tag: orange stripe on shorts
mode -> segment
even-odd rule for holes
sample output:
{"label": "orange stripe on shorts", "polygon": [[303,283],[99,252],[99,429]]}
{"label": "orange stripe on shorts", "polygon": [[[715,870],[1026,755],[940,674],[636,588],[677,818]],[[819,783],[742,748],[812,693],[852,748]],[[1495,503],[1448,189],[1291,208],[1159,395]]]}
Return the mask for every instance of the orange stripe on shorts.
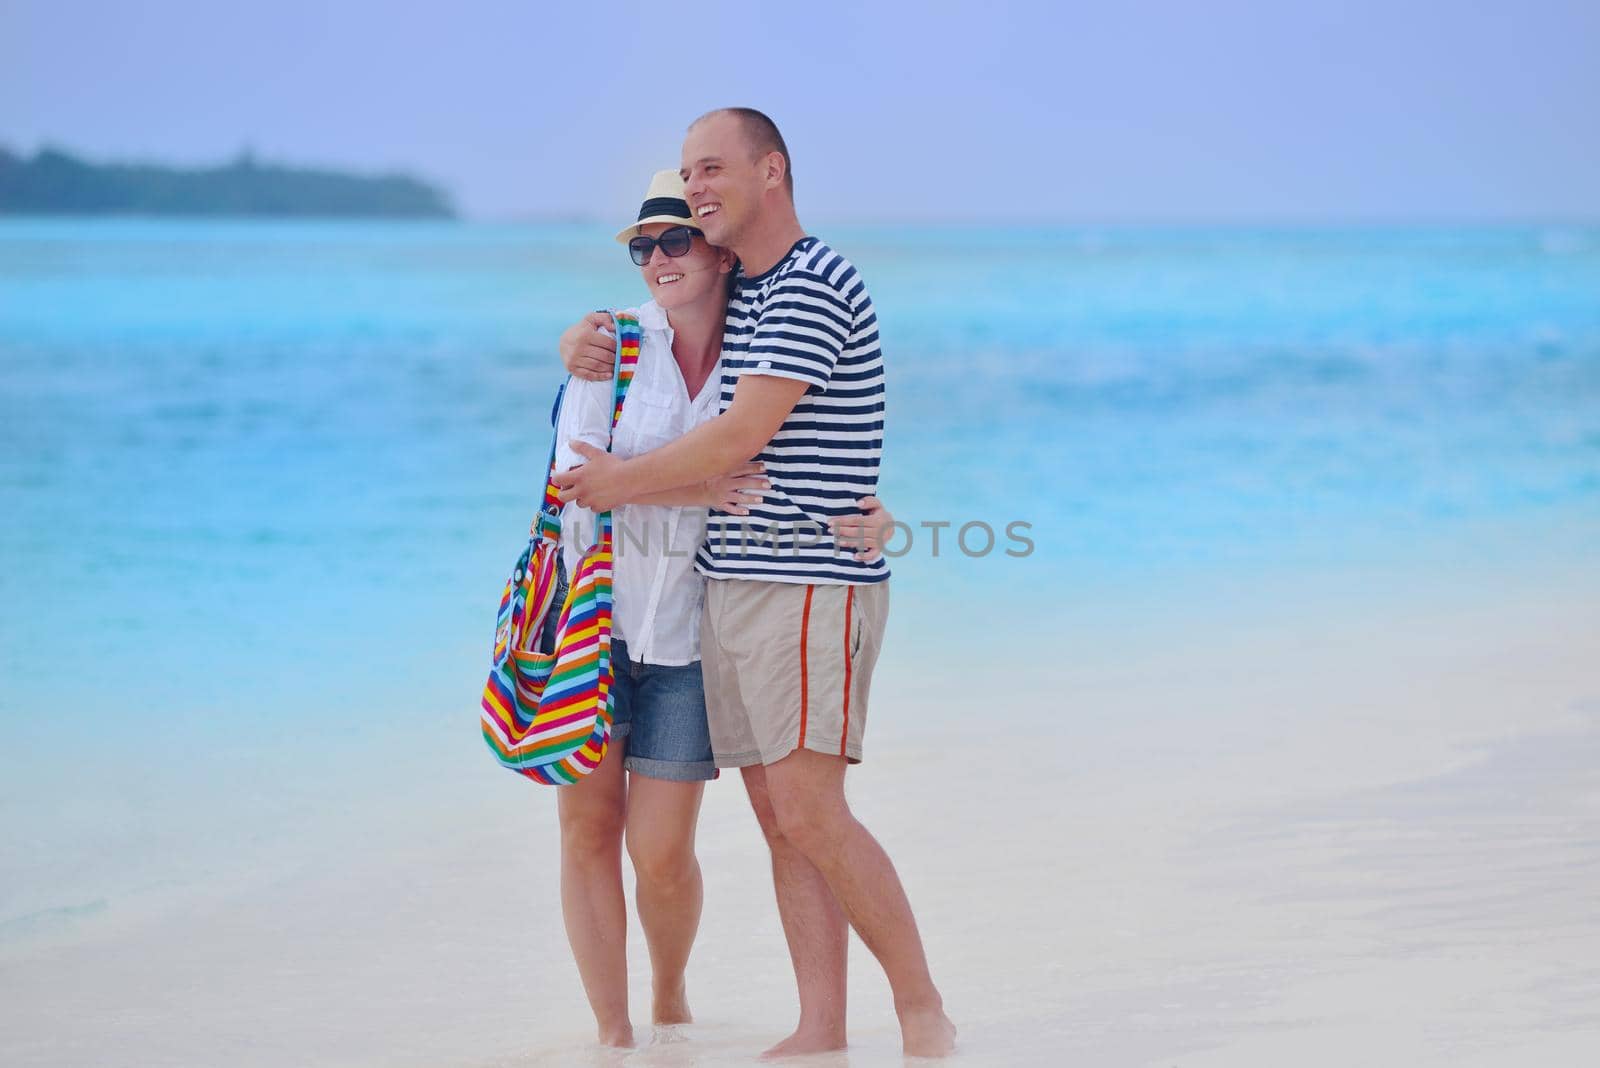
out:
{"label": "orange stripe on shorts", "polygon": [[853,586],[847,586],[847,598],[844,615],[844,648],[843,721],[840,755],[845,757],[848,735],[851,665],[850,635],[851,611],[853,596]]}
{"label": "orange stripe on shorts", "polygon": [[801,707],[800,714],[800,724],[798,744],[800,748],[804,748],[807,728],[808,700],[807,633],[814,589],[814,584],[808,584],[803,609],[800,639],[800,667],[801,671],[800,686]]}

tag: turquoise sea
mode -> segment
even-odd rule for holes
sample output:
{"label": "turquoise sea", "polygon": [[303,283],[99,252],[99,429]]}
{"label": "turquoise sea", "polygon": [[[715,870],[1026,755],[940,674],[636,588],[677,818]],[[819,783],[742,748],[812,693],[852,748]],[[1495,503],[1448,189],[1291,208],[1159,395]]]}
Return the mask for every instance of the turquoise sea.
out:
{"label": "turquoise sea", "polygon": [[[643,298],[637,275],[604,226],[15,220],[0,222],[0,836],[0,941],[114,906],[122,893],[204,878],[203,847],[262,834],[274,811],[307,821],[342,799],[338,784],[428,764],[411,739],[448,734],[470,748],[498,590],[522,540],[543,477],[559,330],[589,309]],[[1046,645],[1052,618],[1135,602],[1181,612],[1267,573],[1320,573],[1459,557],[1461,581],[1526,567],[1595,570],[1600,519],[1600,229],[1563,226],[1472,228],[997,228],[818,227],[866,276],[881,319],[891,387],[882,495],[913,533],[896,571],[889,676],[936,676],[944,668],[919,660],[919,635],[1031,635]],[[1000,534],[994,552],[967,555],[956,531],[976,521]],[[1032,553],[1008,557],[1004,529],[1025,522]],[[1033,648],[1009,647],[1037,681],[1053,669]],[[105,856],[138,853],[112,880]]]}

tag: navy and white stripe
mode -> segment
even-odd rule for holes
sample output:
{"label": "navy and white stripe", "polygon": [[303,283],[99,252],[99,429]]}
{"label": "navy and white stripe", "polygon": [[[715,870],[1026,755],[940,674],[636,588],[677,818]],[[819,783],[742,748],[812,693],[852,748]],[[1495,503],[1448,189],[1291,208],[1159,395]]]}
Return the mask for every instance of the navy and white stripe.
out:
{"label": "navy and white stripe", "polygon": [[747,517],[711,511],[706,540],[695,560],[700,571],[710,577],[832,584],[880,582],[890,577],[886,561],[857,562],[849,549],[838,548],[826,526],[827,518],[858,512],[857,499],[876,494],[883,436],[884,378],[876,317],[867,288],[854,267],[819,239],[806,236],[776,266],[758,277],[740,277],[728,309],[723,345],[722,410],[729,408],[741,373],[782,377],[807,382],[807,391],[760,456],[773,487]]}

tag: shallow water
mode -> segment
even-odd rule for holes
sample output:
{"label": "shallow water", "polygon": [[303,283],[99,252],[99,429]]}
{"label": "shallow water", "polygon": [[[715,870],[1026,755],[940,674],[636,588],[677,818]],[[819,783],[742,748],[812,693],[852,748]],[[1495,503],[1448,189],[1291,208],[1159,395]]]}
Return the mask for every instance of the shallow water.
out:
{"label": "shallow water", "polygon": [[[481,641],[483,606],[524,525],[547,442],[546,406],[559,376],[550,351],[559,328],[589,307],[641,296],[635,272],[601,231],[580,227],[9,221],[0,226],[0,491],[6,499],[2,732],[12,739],[58,698],[62,670],[87,655],[116,684],[116,719],[145,729],[152,717],[305,724],[347,700],[441,711]],[[1600,508],[1600,230],[1011,230],[914,228],[843,231],[830,237],[859,262],[879,304],[891,374],[884,495],[913,529],[898,571],[909,596],[937,587],[1034,586],[1048,599],[1103,582],[1393,557],[1395,545],[1458,541],[1480,524],[1532,522],[1558,538],[1589,528]],[[1026,522],[1031,556],[1008,558],[1012,521]],[[932,557],[935,522],[951,522]]]}

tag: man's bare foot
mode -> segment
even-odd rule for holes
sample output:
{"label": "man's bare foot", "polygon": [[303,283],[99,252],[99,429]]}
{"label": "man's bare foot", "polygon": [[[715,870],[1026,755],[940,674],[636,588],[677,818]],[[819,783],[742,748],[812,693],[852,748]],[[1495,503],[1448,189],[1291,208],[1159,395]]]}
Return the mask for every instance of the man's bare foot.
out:
{"label": "man's bare foot", "polygon": [[954,1051],[957,1029],[940,1007],[902,1011],[899,1015],[903,1039],[903,1050],[906,1056],[932,1057],[944,1057]]}
{"label": "man's bare foot", "polygon": [[631,1022],[626,1024],[600,1027],[598,1031],[598,1040],[601,1046],[615,1048],[634,1048],[635,1042]]}
{"label": "man's bare foot", "polygon": [[762,1053],[759,1059],[772,1060],[787,1057],[846,1049],[846,1029],[842,1023],[836,1026],[811,1026],[803,1024],[791,1035]]}
{"label": "man's bare foot", "polygon": [[664,991],[659,989],[654,992],[652,1021],[656,1026],[694,1023],[687,1001],[685,984],[680,981],[674,990]]}

